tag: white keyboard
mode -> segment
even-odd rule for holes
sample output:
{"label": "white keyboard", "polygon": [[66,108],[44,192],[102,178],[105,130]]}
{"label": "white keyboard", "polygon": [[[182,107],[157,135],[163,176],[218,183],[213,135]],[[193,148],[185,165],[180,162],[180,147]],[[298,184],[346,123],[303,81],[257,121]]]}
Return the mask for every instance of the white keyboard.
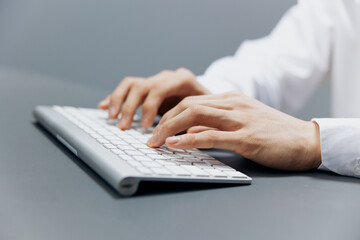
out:
{"label": "white keyboard", "polygon": [[204,153],[197,149],[184,150],[171,148],[164,145],[156,149],[150,148],[146,145],[147,140],[152,136],[152,128],[147,129],[141,128],[139,119],[135,119],[130,130],[123,131],[117,127],[118,119],[112,120],[107,118],[108,114],[107,111],[93,109],[69,107],[54,106],[53,109],[69,120],[83,131],[94,139],[106,149],[117,156],[119,161],[124,161],[138,172],[138,176],[142,176],[146,179],[157,178],[155,179],[163,178],[184,180],[185,179],[192,180],[201,179],[218,180],[215,182],[245,183],[251,181],[249,177],[227,165]]}

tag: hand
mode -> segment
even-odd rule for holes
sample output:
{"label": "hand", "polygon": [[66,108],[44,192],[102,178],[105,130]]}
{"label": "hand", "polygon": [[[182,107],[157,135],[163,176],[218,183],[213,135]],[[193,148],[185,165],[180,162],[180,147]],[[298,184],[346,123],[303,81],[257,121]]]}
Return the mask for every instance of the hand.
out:
{"label": "hand", "polygon": [[163,71],[156,75],[148,78],[130,77],[125,77],[114,91],[114,92],[98,104],[99,109],[109,109],[109,118],[114,119],[121,113],[121,118],[119,123],[119,127],[124,130],[130,128],[133,118],[138,107],[142,104],[142,126],[146,128],[152,125],[159,110],[165,112],[173,107],[182,99],[187,96],[192,96],[197,95],[208,94],[208,92],[201,84],[197,82],[193,73],[187,69],[181,68],[174,71]]}
{"label": "hand", "polygon": [[[319,167],[321,160],[319,129],[318,124],[297,119],[270,107],[241,93],[232,92],[227,94],[188,97],[183,100],[175,107],[164,115],[159,124],[154,130],[153,135],[148,142],[149,147],[158,147],[165,143],[170,147],[186,149],[193,148],[221,148],[231,150],[245,157],[265,166],[285,170],[306,170]],[[186,134],[175,136],[173,135],[188,129]]]}

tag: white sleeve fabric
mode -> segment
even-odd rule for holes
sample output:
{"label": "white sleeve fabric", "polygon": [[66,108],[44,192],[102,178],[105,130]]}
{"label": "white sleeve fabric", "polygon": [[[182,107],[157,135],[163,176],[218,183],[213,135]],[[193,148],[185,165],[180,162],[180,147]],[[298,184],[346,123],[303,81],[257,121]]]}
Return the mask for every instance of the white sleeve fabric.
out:
{"label": "white sleeve fabric", "polygon": [[214,94],[237,90],[257,99],[268,105],[285,112],[291,113],[299,109],[314,90],[327,75],[330,68],[332,23],[327,5],[327,0],[302,0],[288,11],[268,37],[252,41],[245,41],[239,48],[234,56],[222,58],[210,65],[203,75],[198,77],[198,81]]}
{"label": "white sleeve fabric", "polygon": [[322,170],[332,171],[341,175],[356,177],[360,178],[360,119],[354,119],[348,118],[344,119],[336,118],[320,118],[318,119],[312,119],[320,126],[321,155],[322,159],[322,163],[319,169]]}

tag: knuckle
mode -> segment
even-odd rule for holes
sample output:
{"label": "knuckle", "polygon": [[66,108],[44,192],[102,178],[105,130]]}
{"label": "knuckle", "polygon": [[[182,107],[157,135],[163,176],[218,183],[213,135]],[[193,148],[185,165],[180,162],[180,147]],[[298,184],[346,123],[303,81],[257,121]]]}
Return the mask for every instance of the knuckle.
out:
{"label": "knuckle", "polygon": [[188,109],[191,115],[201,116],[204,115],[204,111],[202,107],[199,105],[192,105],[188,107]]}
{"label": "knuckle", "polygon": [[177,69],[176,72],[177,73],[190,76],[193,76],[193,73],[189,70],[183,67],[181,67]]}
{"label": "knuckle", "polygon": [[192,107],[192,104],[195,98],[194,96],[190,96],[186,97],[180,102],[181,106],[185,107],[186,108],[190,107],[191,105]]}
{"label": "knuckle", "polygon": [[232,97],[239,97],[243,95],[239,92],[237,91],[236,91],[231,91],[226,94],[226,95]]}
{"label": "knuckle", "polygon": [[197,142],[196,134],[192,135],[193,134],[189,134],[188,136],[187,134],[186,143],[191,146],[196,144]]}
{"label": "knuckle", "polygon": [[186,109],[188,106],[188,102],[190,101],[186,98],[182,100],[178,105],[181,109]]}
{"label": "knuckle", "polygon": [[173,73],[173,71],[165,69],[166,70],[163,70],[158,74],[163,75],[168,75],[172,73]]}
{"label": "knuckle", "polygon": [[214,145],[218,139],[218,136],[215,131],[209,131],[207,132],[207,136],[208,142],[212,145]]}
{"label": "knuckle", "polygon": [[169,123],[164,123],[164,125],[163,123],[161,127],[160,125],[159,132],[165,133],[168,133],[170,131],[171,127]]}
{"label": "knuckle", "polygon": [[131,83],[132,82],[135,80],[133,77],[127,76],[123,78],[121,82],[127,83]]}

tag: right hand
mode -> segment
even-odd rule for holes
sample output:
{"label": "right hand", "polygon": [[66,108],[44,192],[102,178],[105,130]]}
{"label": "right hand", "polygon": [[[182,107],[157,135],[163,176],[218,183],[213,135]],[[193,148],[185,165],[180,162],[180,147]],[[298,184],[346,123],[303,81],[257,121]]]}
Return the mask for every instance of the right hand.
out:
{"label": "right hand", "polygon": [[97,105],[101,109],[109,109],[109,119],[115,119],[121,112],[121,118],[118,125],[123,130],[130,128],[134,116],[138,107],[142,105],[142,120],[141,124],[145,128],[151,127],[158,112],[165,113],[184,98],[190,96],[209,94],[209,93],[201,84],[197,82],[194,74],[190,71],[184,68],[180,68],[175,71],[163,71],[155,75],[148,78],[130,77],[124,78],[115,90]]}

